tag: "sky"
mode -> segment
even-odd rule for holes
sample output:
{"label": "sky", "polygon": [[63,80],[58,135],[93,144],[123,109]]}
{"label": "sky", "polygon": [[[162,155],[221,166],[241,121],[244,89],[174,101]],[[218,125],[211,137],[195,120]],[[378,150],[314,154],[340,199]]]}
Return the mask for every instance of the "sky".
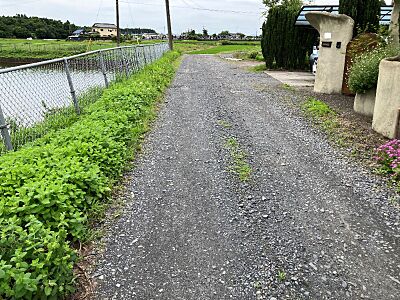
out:
{"label": "sky", "polygon": [[[200,33],[204,27],[211,33],[218,33],[227,29],[231,32],[240,32],[250,35],[260,34],[264,18],[262,14],[265,8],[261,0],[170,0],[172,22],[174,34],[179,34],[191,28]],[[25,14],[29,16],[35,16],[51,18],[70,22],[80,26],[90,26],[97,22],[115,23],[115,0],[0,0],[0,15],[6,15]],[[165,9],[165,0],[120,0],[121,27],[131,27],[151,28],[159,32],[166,32]],[[339,0],[316,0],[316,4],[337,4]]]}

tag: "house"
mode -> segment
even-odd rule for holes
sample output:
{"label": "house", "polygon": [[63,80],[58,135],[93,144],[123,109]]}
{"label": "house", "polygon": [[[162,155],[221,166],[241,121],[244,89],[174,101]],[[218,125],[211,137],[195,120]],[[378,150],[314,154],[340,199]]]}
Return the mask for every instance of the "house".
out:
{"label": "house", "polygon": [[73,35],[68,36],[68,39],[71,40],[81,40],[82,37],[85,33],[84,29],[77,29],[79,30],[75,30],[72,34]]}
{"label": "house", "polygon": [[142,36],[143,39],[146,40],[161,40],[165,38],[166,36],[162,34],[152,33],[144,33]]}
{"label": "house", "polygon": [[117,26],[113,24],[107,23],[95,23],[92,27],[92,33],[99,34],[101,38],[112,37],[116,37],[117,35]]}

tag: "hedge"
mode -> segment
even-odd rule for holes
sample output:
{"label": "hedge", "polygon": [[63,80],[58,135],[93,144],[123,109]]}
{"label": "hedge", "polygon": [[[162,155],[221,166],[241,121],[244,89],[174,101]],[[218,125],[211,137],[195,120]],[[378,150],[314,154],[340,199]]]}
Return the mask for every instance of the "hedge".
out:
{"label": "hedge", "polygon": [[179,55],[175,52],[171,52],[129,79],[115,84],[104,92],[98,101],[87,108],[77,122],[66,129],[52,133],[19,150],[0,157],[0,298],[13,299],[57,299],[73,291],[74,285],[73,268],[78,256],[72,245],[86,237],[88,220],[93,212],[104,204],[109,195],[112,184],[122,173],[126,162],[131,159],[155,112],[156,103],[170,83],[175,73],[175,61]]}
{"label": "hedge", "polygon": [[289,6],[280,5],[274,7],[269,10],[267,19],[263,25],[262,47],[262,51],[268,68],[297,69],[307,69],[309,64],[308,59],[308,55],[312,53],[313,46],[317,44],[318,36],[318,32],[313,29],[302,28],[294,26],[299,10]]}

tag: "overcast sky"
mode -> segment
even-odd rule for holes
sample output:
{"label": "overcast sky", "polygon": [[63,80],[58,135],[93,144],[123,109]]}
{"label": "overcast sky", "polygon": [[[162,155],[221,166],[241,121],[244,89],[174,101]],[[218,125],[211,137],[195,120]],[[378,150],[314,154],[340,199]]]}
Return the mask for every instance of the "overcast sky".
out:
{"label": "overcast sky", "polygon": [[[233,32],[241,32],[251,35],[260,34],[260,29],[263,19],[262,14],[264,7],[261,0],[170,0],[173,26],[173,32],[178,34],[189,29],[194,29],[200,33],[204,26],[211,33],[218,33],[225,29]],[[96,22],[104,22],[115,23],[115,0],[0,0],[0,15],[6,15],[25,14],[29,16],[37,16],[69,21],[78,25],[85,25],[90,26]],[[160,32],[165,32],[165,13],[164,0],[120,0],[121,22],[121,27],[133,27],[152,28]],[[316,4],[337,4],[339,0],[316,0]],[[203,9],[216,10],[209,11]]]}

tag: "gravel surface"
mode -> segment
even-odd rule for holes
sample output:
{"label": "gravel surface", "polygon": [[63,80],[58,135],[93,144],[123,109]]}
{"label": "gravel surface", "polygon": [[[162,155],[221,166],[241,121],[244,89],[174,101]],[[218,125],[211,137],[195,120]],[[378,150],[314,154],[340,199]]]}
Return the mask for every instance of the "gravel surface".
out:
{"label": "gravel surface", "polygon": [[[168,92],[158,120],[144,145],[143,155],[139,158],[126,194],[127,204],[121,217],[112,225],[105,240],[106,248],[92,276],[98,282],[95,299],[168,299],[172,300],[235,299],[368,299],[381,300],[400,299],[400,260],[399,256],[400,228],[399,209],[389,203],[390,192],[381,180],[350,161],[330,145],[321,133],[314,129],[293,110],[284,106],[282,99],[297,96],[279,87],[280,83],[264,74],[252,73],[212,56],[186,56],[174,82]],[[235,137],[239,142],[240,148],[248,153],[248,161],[253,170],[250,181],[243,183],[230,170],[231,158],[224,144],[229,137]]]}

